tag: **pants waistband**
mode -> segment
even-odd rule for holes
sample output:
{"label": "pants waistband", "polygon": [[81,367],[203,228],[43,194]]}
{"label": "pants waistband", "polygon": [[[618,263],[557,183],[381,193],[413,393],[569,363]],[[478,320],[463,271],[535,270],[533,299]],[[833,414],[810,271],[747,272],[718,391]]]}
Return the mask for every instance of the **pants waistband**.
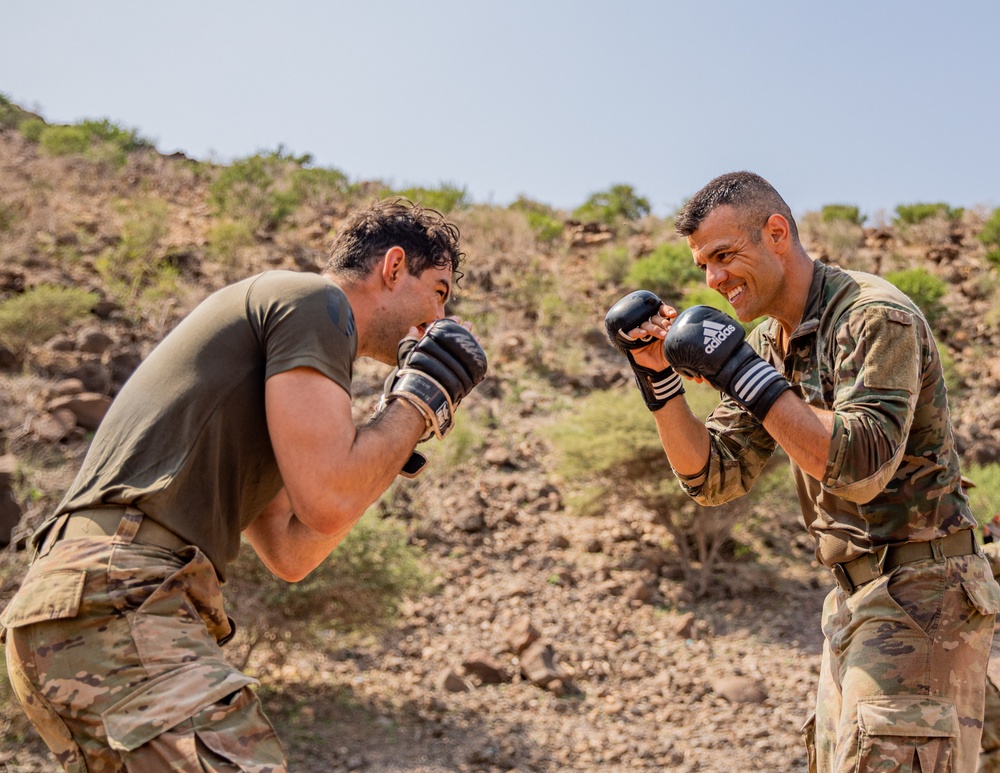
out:
{"label": "pants waistband", "polygon": [[[189,543],[165,527],[145,515],[138,508],[122,506],[109,506],[74,511],[66,515],[64,524],[60,527],[59,519],[55,522],[44,542],[53,544],[60,539],[113,537],[118,534],[127,535],[129,531],[135,530],[130,542],[158,547],[173,551],[186,547]],[[132,523],[122,524],[124,519],[128,519]]]}
{"label": "pants waistband", "polygon": [[965,529],[939,539],[919,542],[910,542],[895,546],[885,546],[872,553],[868,553],[846,562],[834,564],[831,568],[838,584],[846,593],[852,593],[863,585],[881,576],[892,569],[905,564],[932,559],[939,560],[978,553],[979,549],[973,530]]}

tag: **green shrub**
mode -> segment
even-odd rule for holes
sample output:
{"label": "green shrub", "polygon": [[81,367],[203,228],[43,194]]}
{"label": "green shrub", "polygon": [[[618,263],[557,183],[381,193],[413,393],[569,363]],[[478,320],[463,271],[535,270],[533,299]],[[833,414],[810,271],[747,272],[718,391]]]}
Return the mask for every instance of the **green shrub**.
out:
{"label": "green shrub", "polygon": [[915,225],[935,216],[940,216],[948,220],[956,220],[960,218],[963,212],[962,208],[952,209],[947,203],[941,202],[934,203],[917,203],[906,205],[898,205],[895,209],[896,214],[895,221],[896,225]]}
{"label": "green shrub", "polygon": [[977,238],[988,248],[987,259],[995,265],[1000,266],[1000,208],[996,208],[993,212],[990,217],[985,223]]}
{"label": "green shrub", "polygon": [[630,287],[641,288],[655,293],[669,302],[677,303],[682,296],[686,287],[701,281],[702,273],[694,262],[690,248],[683,242],[668,242],[658,246],[649,254],[634,262],[628,272],[625,281]]}
{"label": "green shrub", "polygon": [[860,226],[866,221],[867,217],[862,215],[857,206],[841,204],[831,204],[822,206],[821,215],[821,219],[823,223],[828,223],[840,221],[845,221]]}
{"label": "green shrub", "polygon": [[522,212],[525,216],[530,227],[539,241],[548,242],[553,241],[561,235],[563,231],[564,224],[553,208],[541,203],[521,196],[507,208],[512,210]]}
{"label": "green shrub", "polygon": [[22,120],[18,125],[18,131],[25,139],[31,142],[38,142],[47,125],[43,120],[33,117]]}
{"label": "green shrub", "polygon": [[443,214],[448,214],[456,210],[468,208],[471,204],[471,200],[465,188],[446,183],[442,183],[438,188],[412,187],[397,191],[395,193],[423,207],[433,209]]}
{"label": "green shrub", "polygon": [[632,258],[627,247],[623,246],[611,246],[601,250],[596,257],[597,268],[594,276],[599,282],[617,286],[621,285],[626,281],[632,262]]}
{"label": "green shrub", "polygon": [[0,130],[16,128],[24,121],[31,117],[31,114],[14,104],[6,94],[0,93]]}
{"label": "green shrub", "polygon": [[47,125],[39,132],[38,141],[43,150],[53,155],[86,154],[101,160],[110,159],[119,164],[124,162],[125,154],[146,147],[151,147],[151,143],[141,137],[133,130],[123,128],[105,119],[100,120],[87,120],[73,125]]}
{"label": "green shrub", "polygon": [[278,227],[294,210],[298,203],[298,198],[290,183],[282,179],[289,166],[295,166],[303,159],[286,156],[281,148],[274,152],[254,155],[237,161],[224,168],[210,187],[210,200],[219,214],[227,215],[233,219],[251,222],[256,227],[271,229]]}
{"label": "green shrub", "polygon": [[635,192],[632,186],[624,184],[616,184],[606,191],[599,192],[590,196],[585,203],[574,211],[574,217],[582,221],[599,222],[611,226],[618,226],[624,222],[637,220],[650,214],[651,208],[649,201]]}
{"label": "green shrub", "polygon": [[235,645],[244,649],[244,661],[255,646],[266,641],[273,645],[285,641],[306,647],[319,643],[325,631],[373,631],[392,623],[404,598],[427,592],[433,577],[420,549],[409,544],[405,527],[395,518],[379,518],[369,511],[329,557],[299,583],[287,583],[271,574],[248,545],[244,545],[229,573],[230,579],[223,587],[230,613],[238,621],[240,633]]}
{"label": "green shrub", "polygon": [[315,206],[322,206],[341,198],[349,191],[350,185],[347,175],[341,171],[334,168],[310,167],[295,167],[289,175],[292,198],[298,203],[309,203]]}
{"label": "green shrub", "polygon": [[18,217],[18,210],[14,205],[4,202],[0,202],[0,233],[11,230]]}
{"label": "green shrub", "polygon": [[969,498],[971,509],[980,524],[985,524],[995,516],[1000,514],[1000,465],[994,463],[982,465],[973,464],[963,468],[963,474],[976,485],[966,491]]}
{"label": "green shrub", "polygon": [[168,231],[168,209],[165,201],[150,198],[132,200],[118,205],[125,216],[121,229],[121,240],[116,246],[105,251],[95,259],[94,266],[110,294],[126,309],[142,316],[151,311],[163,300],[177,291],[178,270],[165,260],[162,254],[162,242]]}
{"label": "green shrub", "polygon": [[934,325],[944,312],[946,307],[939,301],[947,293],[947,285],[942,279],[921,268],[913,268],[888,273],[885,278],[910,298],[921,310],[930,324]]}
{"label": "green shrub", "polygon": [[97,294],[78,288],[70,288],[54,285],[39,285],[0,303],[0,340],[19,358],[25,354],[30,346],[40,344],[62,331],[68,324],[86,315],[98,300]]}
{"label": "green shrub", "polygon": [[209,257],[223,267],[226,278],[231,281],[236,279],[241,272],[242,262],[242,253],[254,243],[254,234],[251,225],[245,221],[220,220],[213,223],[207,234],[207,252]]}

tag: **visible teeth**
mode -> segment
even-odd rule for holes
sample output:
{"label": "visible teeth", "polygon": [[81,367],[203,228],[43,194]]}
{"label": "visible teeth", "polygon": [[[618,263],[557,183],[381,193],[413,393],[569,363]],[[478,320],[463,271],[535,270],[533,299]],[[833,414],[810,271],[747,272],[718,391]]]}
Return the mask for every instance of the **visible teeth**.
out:
{"label": "visible teeth", "polygon": [[729,301],[731,302],[742,293],[744,287],[740,286],[740,287],[734,289],[729,292],[727,296]]}

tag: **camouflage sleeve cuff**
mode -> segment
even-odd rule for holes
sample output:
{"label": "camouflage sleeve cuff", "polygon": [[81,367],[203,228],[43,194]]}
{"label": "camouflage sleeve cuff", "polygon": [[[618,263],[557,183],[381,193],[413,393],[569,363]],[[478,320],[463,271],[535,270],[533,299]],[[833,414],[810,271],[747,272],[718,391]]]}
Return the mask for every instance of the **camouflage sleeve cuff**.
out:
{"label": "camouflage sleeve cuff", "polygon": [[693,496],[704,484],[707,480],[710,466],[710,461],[706,460],[704,467],[697,473],[693,475],[685,475],[673,470],[674,474],[679,482],[688,494]]}

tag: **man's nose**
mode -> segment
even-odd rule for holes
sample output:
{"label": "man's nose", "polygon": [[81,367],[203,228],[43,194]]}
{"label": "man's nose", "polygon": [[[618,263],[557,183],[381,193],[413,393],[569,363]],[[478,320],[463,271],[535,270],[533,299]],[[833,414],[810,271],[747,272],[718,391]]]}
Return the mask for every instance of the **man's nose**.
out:
{"label": "man's nose", "polygon": [[722,284],[727,278],[729,274],[721,267],[708,265],[706,268],[706,282],[709,288],[717,291]]}

